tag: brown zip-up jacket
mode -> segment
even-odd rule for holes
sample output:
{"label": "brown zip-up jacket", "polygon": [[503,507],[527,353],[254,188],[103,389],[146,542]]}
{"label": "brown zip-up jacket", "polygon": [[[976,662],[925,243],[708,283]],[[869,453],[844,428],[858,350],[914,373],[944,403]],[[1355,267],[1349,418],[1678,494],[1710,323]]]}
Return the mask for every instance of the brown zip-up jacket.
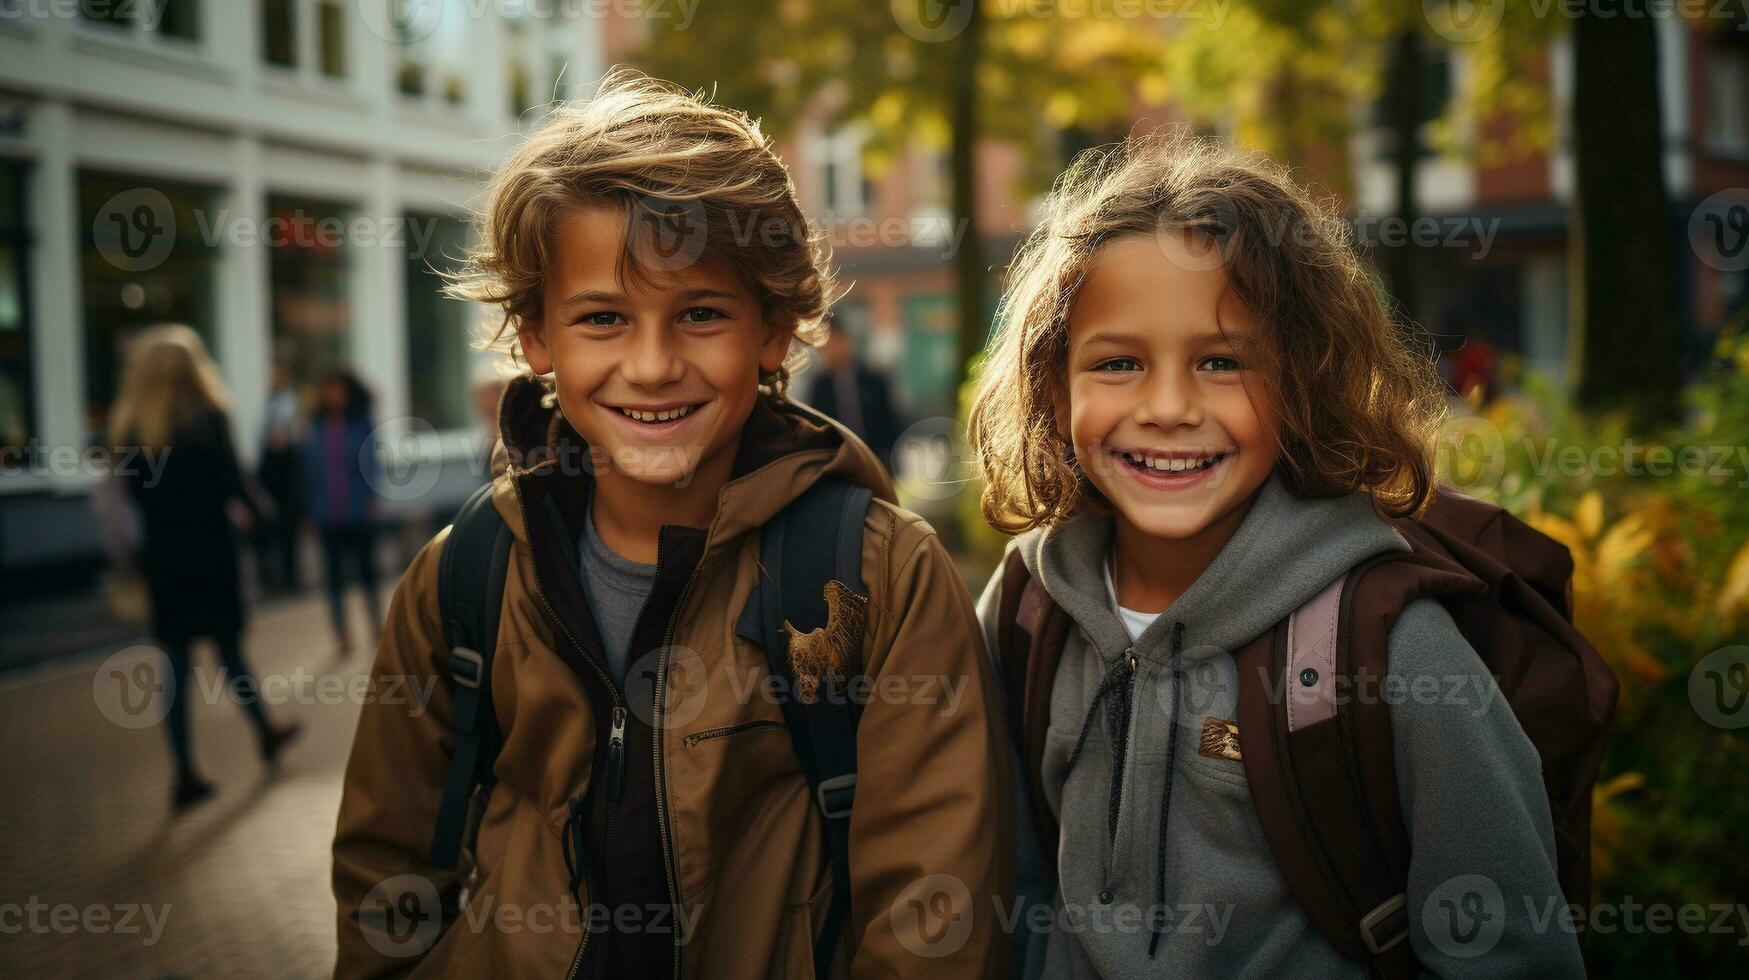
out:
{"label": "brown zip-up jacket", "polygon": [[[971,602],[952,562],[926,522],[894,505],[890,483],[868,448],[834,422],[799,406],[759,399],[710,528],[664,527],[656,585],[635,629],[626,691],[610,682],[574,555],[592,484],[583,440],[541,399],[542,386],[528,378],[514,383],[503,398],[494,503],[515,535],[491,676],[492,707],[504,738],[480,821],[471,879],[429,867],[429,846],[456,736],[436,579],[442,532],[410,564],[392,602],[347,769],[333,853],[340,951],[335,976],[807,977],[832,888],[818,813],[799,765],[760,646],[736,634],[737,618],[757,585],[759,528],[821,477],[843,477],[876,491],[866,521],[861,568],[869,596],[860,647],[870,692],[856,737],[859,780],[851,823],[852,896],[833,974],[857,977],[958,978],[1001,975],[1008,942],[1001,925],[1011,886],[1011,791],[997,692]],[[620,769],[618,798],[604,789]]]}

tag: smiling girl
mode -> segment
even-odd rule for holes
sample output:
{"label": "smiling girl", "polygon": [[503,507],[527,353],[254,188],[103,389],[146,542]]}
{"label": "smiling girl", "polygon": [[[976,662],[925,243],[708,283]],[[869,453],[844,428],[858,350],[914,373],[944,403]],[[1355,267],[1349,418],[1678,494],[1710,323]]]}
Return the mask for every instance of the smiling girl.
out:
{"label": "smiling girl", "polygon": [[[1010,273],[1011,286],[971,414],[970,435],[986,478],[982,510],[996,528],[1019,535],[978,605],[988,641],[996,650],[1029,612],[1016,584],[1036,583],[1068,619],[1054,678],[1042,687],[1049,706],[1011,704],[1035,805],[1021,810],[1021,891],[1031,901],[1053,903],[1052,928],[1021,943],[1026,976],[1226,976],[1366,977],[1375,969],[1466,976],[1580,976],[1583,968],[1571,933],[1537,926],[1526,910],[1561,902],[1549,809],[1535,751],[1480,660],[1437,600],[1410,601],[1388,634],[1391,680],[1473,679],[1460,697],[1390,706],[1390,737],[1411,858],[1389,963],[1351,960],[1324,938],[1291,892],[1260,822],[1235,723],[1239,682],[1234,656],[1367,559],[1410,549],[1388,520],[1420,514],[1434,495],[1432,444],[1444,401],[1430,362],[1393,326],[1339,219],[1321,209],[1278,168],[1210,143],[1156,136],[1085,154],[1059,183]],[[1483,909],[1498,931],[1483,957],[1429,934],[1454,880],[1486,879],[1501,899]],[[1026,853],[1030,824],[1046,829],[1042,855]]]}

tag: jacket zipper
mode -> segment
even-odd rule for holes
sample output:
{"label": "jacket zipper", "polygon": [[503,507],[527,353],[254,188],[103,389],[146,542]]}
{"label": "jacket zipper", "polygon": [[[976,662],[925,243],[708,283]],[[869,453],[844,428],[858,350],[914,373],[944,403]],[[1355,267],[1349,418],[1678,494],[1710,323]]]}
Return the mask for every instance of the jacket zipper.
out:
{"label": "jacket zipper", "polygon": [[708,551],[708,541],[680,593],[665,629],[663,645],[659,652],[655,683],[652,733],[654,742],[652,755],[655,799],[658,813],[658,828],[665,874],[670,897],[673,941],[672,980],[679,980],[681,973],[681,905],[670,856],[671,850],[665,801],[666,795],[663,772],[662,743],[667,661],[680,615]]}
{"label": "jacket zipper", "polygon": [[[549,617],[573,647],[581,653],[585,649],[551,605],[541,578],[538,562],[531,561],[529,565],[534,579],[536,592]],[[585,655],[581,659],[593,669],[601,679],[613,703],[613,715],[620,723],[621,764],[623,768],[623,731],[624,707],[618,689],[605,670],[591,658]],[[582,964],[588,942],[587,910],[583,910],[585,924],[566,979],[574,980]],[[515,487],[518,510],[524,529],[530,528],[526,505],[520,487]],[[610,814],[607,840],[611,841],[612,821]],[[610,734],[610,761],[612,756],[612,742]],[[610,855],[603,855],[604,863]],[[583,856],[577,855],[580,862]]]}
{"label": "jacket zipper", "polygon": [[750,730],[765,728],[787,728],[786,722],[764,719],[757,719],[689,734],[683,737],[683,743],[690,747],[702,742]]}

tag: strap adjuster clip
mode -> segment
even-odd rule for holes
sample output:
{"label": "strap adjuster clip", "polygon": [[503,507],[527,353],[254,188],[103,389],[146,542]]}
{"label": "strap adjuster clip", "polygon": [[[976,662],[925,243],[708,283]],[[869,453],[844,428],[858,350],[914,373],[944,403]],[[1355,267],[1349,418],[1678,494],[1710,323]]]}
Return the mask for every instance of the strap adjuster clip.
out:
{"label": "strap adjuster clip", "polygon": [[849,816],[852,810],[857,780],[857,773],[850,773],[820,781],[816,789],[817,802],[824,817],[828,819],[837,819]]}
{"label": "strap adjuster clip", "polygon": [[1406,908],[1406,896],[1400,893],[1386,900],[1360,919],[1359,926],[1360,935],[1369,952],[1379,956],[1404,941],[1408,936],[1409,931],[1406,917],[1400,922],[1396,923],[1396,932],[1389,939],[1381,943],[1374,935],[1375,929]]}
{"label": "strap adjuster clip", "polygon": [[458,685],[471,688],[480,688],[484,673],[484,661],[480,653],[460,646],[451,649],[450,669],[452,677]]}

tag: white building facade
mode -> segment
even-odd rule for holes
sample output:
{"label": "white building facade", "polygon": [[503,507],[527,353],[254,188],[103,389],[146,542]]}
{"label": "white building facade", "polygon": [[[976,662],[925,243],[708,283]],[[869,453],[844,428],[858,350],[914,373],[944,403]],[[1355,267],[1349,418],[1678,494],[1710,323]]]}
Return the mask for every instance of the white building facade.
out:
{"label": "white building facade", "polygon": [[[404,459],[461,461],[475,471],[471,391],[486,357],[467,348],[482,311],[441,296],[441,272],[455,266],[488,175],[548,102],[603,74],[601,24],[588,7],[514,0],[0,0],[0,569],[12,583],[34,569],[87,561],[102,550],[87,500],[99,476],[90,464],[119,376],[119,356],[131,333],[156,322],[187,322],[208,340],[232,393],[234,436],[246,458],[258,443],[275,366],[304,388],[335,366],[351,366],[374,391],[391,448]],[[418,476],[390,503],[441,508],[468,477],[445,472],[437,483]]]}

